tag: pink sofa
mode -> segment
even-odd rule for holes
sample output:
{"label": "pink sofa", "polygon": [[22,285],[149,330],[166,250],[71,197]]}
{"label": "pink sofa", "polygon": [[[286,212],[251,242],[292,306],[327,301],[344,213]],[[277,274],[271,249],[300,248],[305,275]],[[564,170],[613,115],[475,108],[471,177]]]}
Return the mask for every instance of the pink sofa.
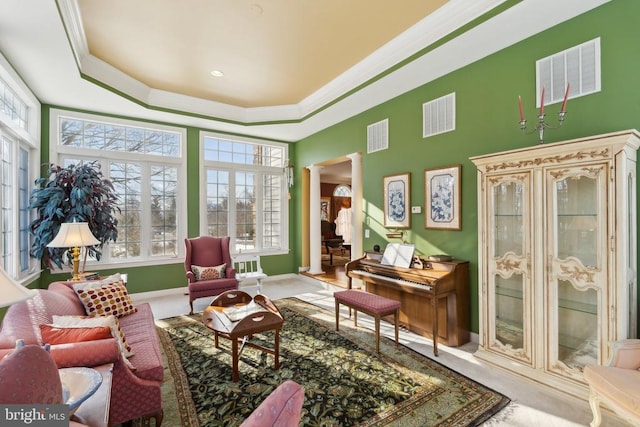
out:
{"label": "pink sofa", "polygon": [[[50,352],[58,367],[85,366],[90,367],[110,363],[114,363],[109,419],[109,425],[116,425],[141,416],[150,416],[155,418],[157,427],[161,425],[163,415],[160,386],[163,379],[163,366],[159,339],[155,330],[154,318],[149,304],[137,304],[137,312],[118,318],[120,326],[135,354],[128,359],[135,368],[133,372],[124,362],[115,339],[105,339],[67,344],[52,345]],[[85,315],[84,307],[71,287],[72,282],[55,282],[50,285],[48,290],[39,290],[34,298],[11,306],[7,311],[0,330],[0,359],[14,349],[16,340],[23,339],[26,345],[32,344],[43,345],[39,324],[52,323],[52,315]]]}

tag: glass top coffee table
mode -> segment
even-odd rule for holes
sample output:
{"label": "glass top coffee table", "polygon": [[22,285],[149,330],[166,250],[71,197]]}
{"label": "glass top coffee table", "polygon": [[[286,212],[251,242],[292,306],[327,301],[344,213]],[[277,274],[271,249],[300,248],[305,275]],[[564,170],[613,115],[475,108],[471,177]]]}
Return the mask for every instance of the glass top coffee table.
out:
{"label": "glass top coffee table", "polygon": [[[279,369],[279,334],[283,324],[284,318],[282,314],[273,302],[267,297],[263,295],[257,295],[253,298],[248,293],[237,290],[231,290],[223,293],[216,297],[204,311],[203,316],[203,324],[214,331],[215,341],[215,348],[219,347],[219,336],[231,339],[233,364],[232,369],[232,380],[236,383],[239,379],[239,373],[238,369],[239,357],[245,345],[274,355],[274,369]],[[250,342],[251,335],[268,331],[275,331],[274,348],[269,348]]]}

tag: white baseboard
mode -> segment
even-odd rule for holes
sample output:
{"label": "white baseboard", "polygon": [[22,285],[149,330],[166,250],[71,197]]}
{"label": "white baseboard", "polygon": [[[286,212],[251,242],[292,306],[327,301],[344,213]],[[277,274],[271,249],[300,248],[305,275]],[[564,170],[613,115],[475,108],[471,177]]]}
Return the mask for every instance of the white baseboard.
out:
{"label": "white baseboard", "polygon": [[[134,293],[130,293],[130,295],[132,302],[149,300],[150,299],[173,295],[183,295],[188,293],[188,288],[185,286],[180,287]],[[263,283],[287,279],[296,279],[305,277],[294,273],[287,273],[285,274],[270,276],[264,279],[263,278]],[[248,285],[244,285],[247,287],[255,287],[255,282],[252,283],[247,280]],[[241,285],[240,288],[245,287]]]}

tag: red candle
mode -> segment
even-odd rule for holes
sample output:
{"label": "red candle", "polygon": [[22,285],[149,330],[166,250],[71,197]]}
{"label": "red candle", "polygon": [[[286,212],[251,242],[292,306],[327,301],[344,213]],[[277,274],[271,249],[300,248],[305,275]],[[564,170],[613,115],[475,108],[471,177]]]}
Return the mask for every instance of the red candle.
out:
{"label": "red candle", "polygon": [[518,96],[518,102],[520,118],[520,121],[524,121],[524,117],[522,103],[521,96]]}
{"label": "red candle", "polygon": [[543,115],[544,113],[544,101],[545,87],[543,86],[541,94],[540,110],[539,115]]}
{"label": "red candle", "polygon": [[568,82],[564,97],[563,102],[561,108],[561,113],[564,113],[566,109],[566,105],[570,89],[570,85]]}

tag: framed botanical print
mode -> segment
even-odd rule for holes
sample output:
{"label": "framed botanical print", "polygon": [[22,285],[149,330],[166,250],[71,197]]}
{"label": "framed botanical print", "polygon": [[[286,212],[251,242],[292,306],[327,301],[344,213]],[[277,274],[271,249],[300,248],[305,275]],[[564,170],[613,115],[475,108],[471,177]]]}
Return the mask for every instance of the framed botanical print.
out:
{"label": "framed botanical print", "polygon": [[385,227],[398,228],[410,228],[410,214],[409,210],[410,204],[410,173],[404,173],[402,174],[391,175],[383,177],[383,184],[384,224]]}
{"label": "framed botanical print", "polygon": [[331,198],[329,197],[321,197],[320,206],[320,219],[326,221],[331,221]]}
{"label": "framed botanical print", "polygon": [[461,230],[461,165],[450,166],[425,170],[425,228],[430,229],[438,229]]}

